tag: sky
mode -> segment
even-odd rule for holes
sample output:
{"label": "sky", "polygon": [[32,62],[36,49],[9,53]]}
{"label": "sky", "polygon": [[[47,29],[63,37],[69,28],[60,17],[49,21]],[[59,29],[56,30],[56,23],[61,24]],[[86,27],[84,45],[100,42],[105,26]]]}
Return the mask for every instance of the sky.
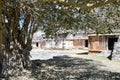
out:
{"label": "sky", "polygon": [[20,28],[22,28],[24,23],[25,16],[24,13],[22,13],[20,14],[20,18],[19,22]]}

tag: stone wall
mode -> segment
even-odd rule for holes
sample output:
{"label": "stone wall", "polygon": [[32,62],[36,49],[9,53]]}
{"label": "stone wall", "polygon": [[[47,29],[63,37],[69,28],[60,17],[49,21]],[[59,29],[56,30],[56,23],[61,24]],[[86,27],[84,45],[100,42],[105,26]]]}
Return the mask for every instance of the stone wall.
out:
{"label": "stone wall", "polygon": [[117,42],[115,42],[114,47],[112,58],[112,60],[120,60],[120,35],[119,38]]}
{"label": "stone wall", "polygon": [[73,42],[74,47],[83,48],[87,47],[85,45],[87,44],[84,42],[88,39],[74,39]]}

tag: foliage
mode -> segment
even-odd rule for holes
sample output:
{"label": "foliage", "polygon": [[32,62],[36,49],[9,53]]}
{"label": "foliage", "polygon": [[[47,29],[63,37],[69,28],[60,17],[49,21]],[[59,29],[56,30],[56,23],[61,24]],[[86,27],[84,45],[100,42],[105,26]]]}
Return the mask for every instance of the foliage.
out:
{"label": "foliage", "polygon": [[[43,20],[41,26],[42,24],[42,30],[46,33],[47,37],[54,37],[59,34],[62,33],[69,31],[74,33],[81,29],[86,31],[86,33],[95,33],[100,34],[107,33],[111,33],[116,31],[116,29],[119,29],[119,4],[116,4],[120,2],[117,2],[111,5],[110,4],[100,8],[96,6],[96,8],[91,10],[85,10],[79,6],[72,6],[74,5],[69,6],[64,4],[67,2],[63,3],[59,2],[45,1],[45,3],[41,3],[39,4],[40,8],[42,8],[44,14],[44,18],[42,17]],[[88,4],[90,2],[87,0],[83,1],[80,2],[85,2],[85,4]],[[76,3],[76,1],[71,1],[74,3]],[[88,7],[90,6],[86,6],[86,8]],[[69,4],[69,1],[68,2]]]}
{"label": "foliage", "polygon": [[119,22],[119,18],[120,10],[118,9],[120,9],[119,5],[118,5],[112,4],[114,5],[106,5],[105,7],[101,8],[94,9],[90,14],[90,18],[91,17],[89,21],[88,22],[92,25],[89,25],[89,28],[91,26],[92,30],[96,31],[97,35],[99,33],[103,34],[106,33],[113,33],[120,32],[116,29],[119,29],[120,25]]}

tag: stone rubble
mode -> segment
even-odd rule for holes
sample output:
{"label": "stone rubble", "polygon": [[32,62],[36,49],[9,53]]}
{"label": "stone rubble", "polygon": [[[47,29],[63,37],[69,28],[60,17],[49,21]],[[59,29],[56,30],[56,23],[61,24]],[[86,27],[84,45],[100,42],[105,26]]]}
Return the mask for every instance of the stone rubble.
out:
{"label": "stone rubble", "polygon": [[120,35],[117,42],[115,42],[114,47],[112,58],[112,60],[120,60]]}
{"label": "stone rubble", "polygon": [[111,53],[111,51],[109,50],[104,50],[106,51],[103,51],[99,54],[97,55],[102,56],[108,57]]}
{"label": "stone rubble", "polygon": [[[114,43],[114,47],[112,56],[112,60],[120,60],[120,37],[119,35],[118,41]],[[102,51],[99,55],[98,53],[99,56],[103,56],[107,57],[110,56],[111,52],[111,50],[104,50],[106,51]]]}

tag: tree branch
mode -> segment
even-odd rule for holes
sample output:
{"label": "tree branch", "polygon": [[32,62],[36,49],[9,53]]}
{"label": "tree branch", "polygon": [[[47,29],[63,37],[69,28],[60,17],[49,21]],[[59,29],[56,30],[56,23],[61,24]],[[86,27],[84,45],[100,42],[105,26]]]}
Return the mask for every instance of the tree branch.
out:
{"label": "tree branch", "polygon": [[[76,7],[80,7],[82,9],[89,10],[100,7],[104,6],[104,5],[116,2],[118,0],[109,0],[105,1],[95,0],[80,0],[76,2],[71,2],[64,0],[39,0],[37,1],[42,3],[43,1],[43,3],[48,2],[59,3],[69,6]],[[91,4],[93,6],[88,6],[88,4]],[[99,2],[99,3],[96,2],[100,1]],[[81,4],[80,5],[80,3],[81,3]],[[83,3],[85,4],[82,4]]]}

